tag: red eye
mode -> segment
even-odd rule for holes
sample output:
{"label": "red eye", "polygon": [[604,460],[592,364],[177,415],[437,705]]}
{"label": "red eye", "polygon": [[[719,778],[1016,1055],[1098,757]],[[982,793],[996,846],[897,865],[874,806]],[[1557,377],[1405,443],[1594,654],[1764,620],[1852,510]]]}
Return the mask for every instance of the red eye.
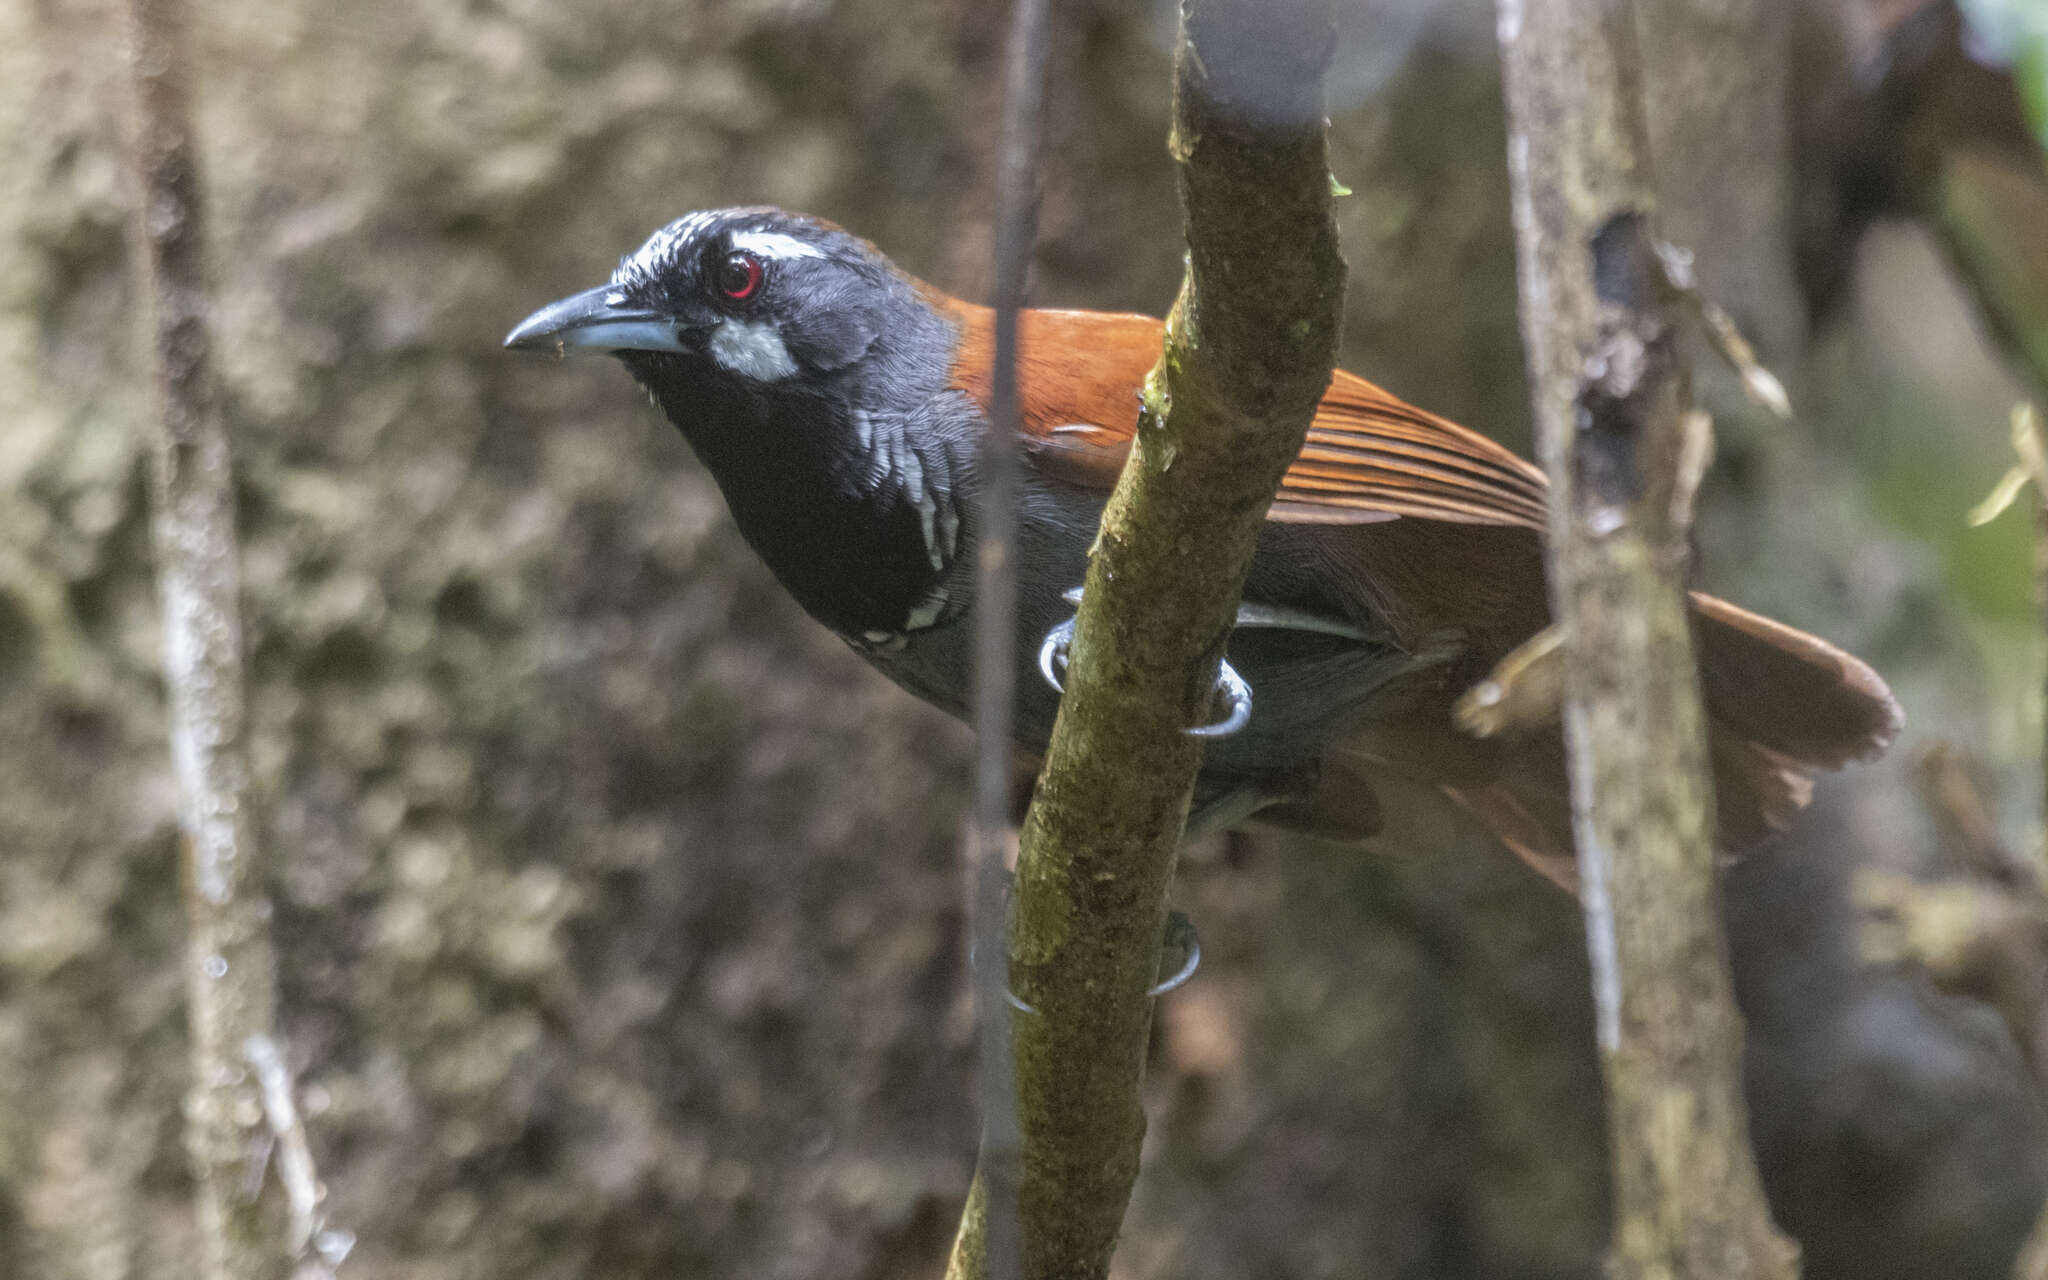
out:
{"label": "red eye", "polygon": [[729,300],[742,301],[753,296],[761,285],[764,273],[762,262],[750,253],[736,251],[726,255],[716,271],[716,285],[720,292]]}

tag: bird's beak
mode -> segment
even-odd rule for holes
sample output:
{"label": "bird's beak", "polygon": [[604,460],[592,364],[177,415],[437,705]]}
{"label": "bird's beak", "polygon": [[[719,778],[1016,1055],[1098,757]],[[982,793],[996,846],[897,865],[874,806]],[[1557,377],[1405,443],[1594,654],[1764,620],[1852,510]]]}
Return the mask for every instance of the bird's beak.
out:
{"label": "bird's beak", "polygon": [[578,293],[553,303],[531,314],[509,333],[504,342],[506,349],[554,350],[562,355],[574,350],[602,353],[627,350],[685,353],[684,326],[672,316],[631,305],[617,286],[605,285]]}

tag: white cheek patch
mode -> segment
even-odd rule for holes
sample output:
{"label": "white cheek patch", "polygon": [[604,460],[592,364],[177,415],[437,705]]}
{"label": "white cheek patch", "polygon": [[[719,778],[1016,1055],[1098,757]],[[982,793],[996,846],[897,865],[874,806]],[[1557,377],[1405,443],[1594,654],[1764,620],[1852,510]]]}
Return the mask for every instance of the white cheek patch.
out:
{"label": "white cheek patch", "polygon": [[713,330],[706,348],[718,365],[732,373],[760,382],[775,382],[791,377],[798,371],[798,366],[776,327],[768,322],[725,319]]}
{"label": "white cheek patch", "polygon": [[823,258],[825,254],[817,247],[783,233],[760,231],[735,233],[731,238],[731,245],[736,250],[749,252],[761,257],[772,259]]}

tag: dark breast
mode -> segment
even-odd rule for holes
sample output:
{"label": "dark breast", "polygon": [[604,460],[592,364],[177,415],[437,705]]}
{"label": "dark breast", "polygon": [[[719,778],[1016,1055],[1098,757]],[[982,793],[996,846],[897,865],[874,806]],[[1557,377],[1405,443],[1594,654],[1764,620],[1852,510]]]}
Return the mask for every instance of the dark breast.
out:
{"label": "dark breast", "polygon": [[903,630],[938,585],[939,576],[930,562],[916,509],[903,501],[842,492],[829,485],[806,485],[808,477],[788,476],[784,484],[746,488],[744,497],[727,486],[728,501],[743,535],[800,605],[815,619],[848,639]]}
{"label": "dark breast", "polygon": [[845,397],[794,379],[765,387],[678,366],[673,356],[623,351],[622,357],[718,482],[742,535],[801,606],[816,619],[847,638],[901,630],[939,584],[916,508],[896,486],[867,487],[862,480],[872,473]]}

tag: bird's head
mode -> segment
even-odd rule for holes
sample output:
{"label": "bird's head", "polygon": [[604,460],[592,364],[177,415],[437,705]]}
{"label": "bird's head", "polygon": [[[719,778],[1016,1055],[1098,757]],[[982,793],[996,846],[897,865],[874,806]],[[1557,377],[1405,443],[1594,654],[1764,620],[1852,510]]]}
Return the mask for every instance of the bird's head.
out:
{"label": "bird's head", "polygon": [[743,533],[809,611],[846,636],[899,632],[934,625],[949,599],[941,581],[954,565],[962,525],[956,464],[969,453],[980,414],[966,394],[950,388],[961,331],[940,309],[945,302],[899,271],[873,246],[831,224],[771,208],[747,207],[696,212],[673,221],[620,262],[609,282],[553,303],[528,317],[505,340],[509,348],[616,354],[686,438],[720,485]]}
{"label": "bird's head", "polygon": [[864,360],[905,311],[919,308],[914,284],[865,241],[829,223],[765,206],[699,211],[670,222],[619,263],[608,283],[560,300],[528,316],[505,340],[507,348],[616,353],[658,396],[677,388],[763,393],[816,386]]}

